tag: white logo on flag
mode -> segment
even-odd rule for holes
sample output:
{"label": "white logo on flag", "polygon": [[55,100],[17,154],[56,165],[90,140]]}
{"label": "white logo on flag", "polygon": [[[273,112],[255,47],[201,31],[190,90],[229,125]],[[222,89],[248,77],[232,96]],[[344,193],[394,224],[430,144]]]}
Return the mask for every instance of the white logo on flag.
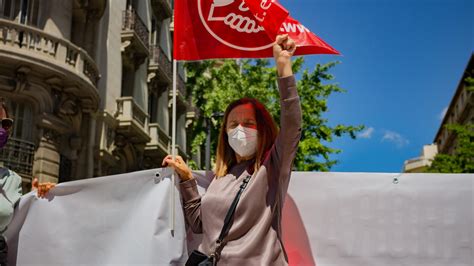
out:
{"label": "white logo on flag", "polygon": [[[264,34],[264,28],[258,24],[263,22],[267,14],[267,11],[275,0],[260,0],[261,13],[253,15],[244,0],[198,0],[198,11],[202,22],[207,31],[218,41],[232,48],[245,51],[257,51],[269,48],[274,44],[271,40],[266,40],[265,43],[257,43],[253,42],[255,39],[254,34]],[[229,34],[229,30],[234,32],[234,34]],[[223,31],[223,28],[228,30]],[[232,35],[231,38],[227,36]]]}

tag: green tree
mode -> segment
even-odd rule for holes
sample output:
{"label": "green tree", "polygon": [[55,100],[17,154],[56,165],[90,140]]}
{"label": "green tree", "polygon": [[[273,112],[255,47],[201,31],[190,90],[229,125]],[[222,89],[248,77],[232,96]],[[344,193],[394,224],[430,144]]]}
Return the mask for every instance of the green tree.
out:
{"label": "green tree", "polygon": [[[196,153],[199,147],[204,147],[207,132],[204,119],[210,118],[211,124],[211,158],[214,158],[217,145],[217,138],[222,118],[212,115],[218,112],[223,112],[230,102],[243,97],[252,97],[261,101],[268,109],[276,121],[279,121],[280,112],[279,95],[276,80],[276,69],[270,66],[269,60],[263,59],[256,60],[224,60],[187,63],[187,88],[192,95],[194,103],[201,111],[199,119],[194,122],[191,135],[192,143],[192,152]],[[303,133],[295,161],[296,170],[309,171],[328,171],[337,161],[330,158],[330,154],[341,153],[339,149],[332,148],[324,144],[333,141],[334,136],[340,137],[346,134],[355,139],[357,131],[363,130],[363,126],[349,126],[340,124],[333,127],[328,124],[328,120],[323,118],[323,114],[328,111],[327,99],[332,93],[345,91],[336,84],[330,83],[334,78],[328,71],[338,63],[334,62],[323,65],[318,64],[313,71],[303,70],[298,81],[298,90],[301,100],[303,115]],[[296,74],[300,72],[304,62],[304,58],[296,58],[293,63],[293,72]]]}
{"label": "green tree", "polygon": [[445,126],[447,130],[452,131],[456,136],[457,145],[453,154],[437,154],[433,160],[431,166],[427,170],[427,172],[438,173],[474,173],[474,124],[465,125],[451,124]]}

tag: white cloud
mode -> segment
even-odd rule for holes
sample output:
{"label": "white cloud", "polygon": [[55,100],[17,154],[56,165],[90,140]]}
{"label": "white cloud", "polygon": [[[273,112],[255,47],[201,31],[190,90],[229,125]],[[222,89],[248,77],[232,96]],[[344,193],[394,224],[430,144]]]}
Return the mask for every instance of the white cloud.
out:
{"label": "white cloud", "polygon": [[449,107],[445,107],[442,111],[440,115],[439,114],[439,119],[442,120],[443,120],[447,112],[448,108]]}
{"label": "white cloud", "polygon": [[383,137],[382,136],[382,141],[386,141],[391,142],[396,144],[398,148],[400,148],[404,146],[409,144],[409,140],[404,137],[400,134],[396,132],[388,130],[386,130]]}
{"label": "white cloud", "polygon": [[364,131],[358,134],[358,137],[361,138],[369,139],[371,138],[373,133],[376,130],[372,127],[370,127],[368,128]]}

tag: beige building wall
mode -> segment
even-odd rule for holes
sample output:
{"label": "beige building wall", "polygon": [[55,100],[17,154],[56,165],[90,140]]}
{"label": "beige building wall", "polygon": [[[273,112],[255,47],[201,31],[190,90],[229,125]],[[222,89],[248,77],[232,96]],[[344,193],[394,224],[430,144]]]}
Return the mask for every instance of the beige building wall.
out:
{"label": "beige building wall", "polygon": [[71,40],[71,22],[73,19],[73,1],[53,0],[47,1],[40,1],[41,17],[45,19],[43,29],[47,32],[53,35],[69,40]]}
{"label": "beige building wall", "polygon": [[419,173],[423,172],[431,165],[432,161],[437,154],[438,152],[438,148],[436,144],[432,144],[428,145],[424,145],[422,151],[421,155],[419,157],[404,161],[404,172],[409,173]]}
{"label": "beige building wall", "polygon": [[[15,121],[15,130],[8,146],[0,151],[0,161],[22,175],[27,191],[32,177],[39,177],[41,181],[63,182],[72,180],[127,172],[160,166],[161,159],[171,151],[171,65],[172,41],[170,29],[172,9],[170,0],[94,0],[84,1],[62,0],[28,0],[27,16],[21,15],[20,0],[0,1],[0,28],[5,34],[0,36],[0,97],[5,99]],[[192,119],[192,108],[184,87],[184,76],[182,72],[178,79],[180,95],[178,99],[178,142],[180,155],[189,158],[186,142],[187,127]]]}
{"label": "beige building wall", "polygon": [[[138,1],[128,0],[115,5],[115,1],[111,1],[104,17],[115,17],[108,22],[116,26],[105,27],[109,36],[107,40],[108,51],[107,56],[112,57],[105,66],[107,81],[100,88],[100,94],[104,102],[98,122],[98,145],[94,175],[99,176],[132,171],[154,167],[159,167],[164,155],[171,153],[171,97],[170,93],[172,77],[171,68],[171,55],[172,39],[169,25],[171,21],[171,1]],[[189,99],[184,94],[179,103],[181,111],[178,116],[178,126],[177,133],[186,132],[186,121],[180,121],[179,117],[189,109]],[[134,13],[133,28],[128,28],[124,23],[125,12]],[[188,157],[187,146],[182,146],[180,156]],[[117,57],[117,46],[120,46],[120,58]],[[180,143],[186,145],[185,139],[180,139]],[[145,30],[148,36],[142,35]],[[185,81],[181,80],[182,87]]]}
{"label": "beige building wall", "polygon": [[100,45],[97,49],[101,51],[98,56],[99,65],[101,72],[101,78],[99,82],[99,91],[101,99],[100,105],[100,109],[111,115],[115,113],[116,107],[116,99],[120,98],[121,94],[122,61],[121,54],[122,47],[121,40],[122,18],[122,13],[126,6],[126,0],[112,0],[113,4],[112,6],[109,0],[103,17],[100,23],[101,32],[99,34],[101,37]]}
{"label": "beige building wall", "polygon": [[100,100],[97,87],[99,71],[94,59],[96,43],[96,27],[103,14],[106,2],[100,0],[84,2],[78,1],[43,0],[2,0],[0,4],[0,31],[4,34],[0,35],[0,97],[4,98],[15,122],[11,138],[7,146],[0,151],[0,158],[6,166],[16,171],[23,177],[25,190],[28,190],[32,177],[37,177],[42,181],[63,181],[92,176],[92,161],[88,159],[93,153],[93,142],[90,141]]}

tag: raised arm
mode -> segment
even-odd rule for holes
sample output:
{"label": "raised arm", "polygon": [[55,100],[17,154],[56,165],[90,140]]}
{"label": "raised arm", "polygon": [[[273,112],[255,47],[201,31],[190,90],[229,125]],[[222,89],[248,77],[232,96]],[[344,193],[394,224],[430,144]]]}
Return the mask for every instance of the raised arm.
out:
{"label": "raised arm", "polygon": [[277,37],[273,50],[278,74],[278,84],[280,95],[281,114],[280,115],[280,130],[270,154],[269,163],[268,167],[273,176],[277,177],[280,191],[285,194],[288,186],[293,161],[296,155],[297,149],[301,134],[302,115],[300,101],[296,86],[296,81],[293,75],[291,64],[291,58],[295,51],[296,47],[295,43],[285,35],[281,35]]}

